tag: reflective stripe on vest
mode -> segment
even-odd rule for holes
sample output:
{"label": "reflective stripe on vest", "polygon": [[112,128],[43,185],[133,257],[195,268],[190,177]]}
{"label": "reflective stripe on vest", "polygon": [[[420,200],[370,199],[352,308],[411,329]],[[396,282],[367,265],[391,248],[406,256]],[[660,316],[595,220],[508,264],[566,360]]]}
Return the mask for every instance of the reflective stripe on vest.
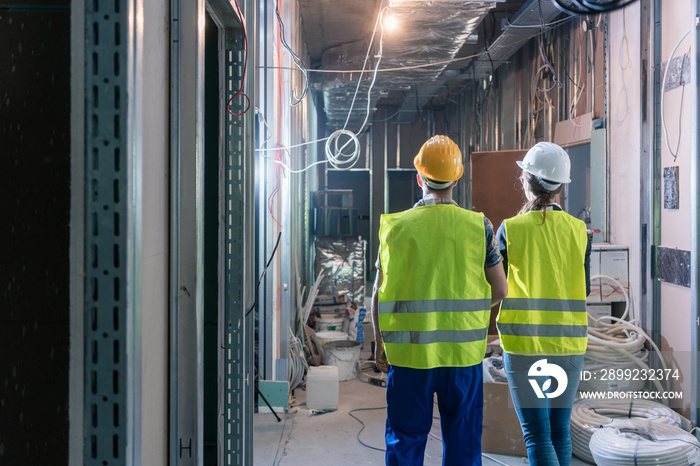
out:
{"label": "reflective stripe on vest", "polygon": [[483,215],[448,204],[418,207],[407,211],[382,216],[380,228],[380,260],[382,267],[383,281],[378,293],[379,301],[379,326],[384,342],[385,350],[389,364],[411,368],[456,367],[470,366],[481,362],[485,352],[490,310],[490,287],[485,278],[484,269],[486,245]]}
{"label": "reflective stripe on vest", "polygon": [[502,303],[496,322],[504,351],[514,354],[538,354],[551,355],[584,353],[587,345],[587,322],[584,259],[588,239],[584,222],[562,211],[546,211],[546,222],[542,223],[542,212],[534,211],[505,220],[508,257],[508,296]]}
{"label": "reflective stripe on vest", "polygon": [[476,342],[487,338],[488,326],[482,329],[466,330],[446,330],[424,331],[388,331],[381,333],[385,343],[417,344],[450,343]]}
{"label": "reflective stripe on vest", "polygon": [[421,312],[468,312],[481,311],[490,308],[490,299],[455,300],[428,300],[379,302],[379,313],[398,313]]}
{"label": "reflective stripe on vest", "polygon": [[542,299],[520,298],[510,298],[503,303],[503,309],[540,310],[566,312],[587,312],[585,301],[577,300],[553,299]]}

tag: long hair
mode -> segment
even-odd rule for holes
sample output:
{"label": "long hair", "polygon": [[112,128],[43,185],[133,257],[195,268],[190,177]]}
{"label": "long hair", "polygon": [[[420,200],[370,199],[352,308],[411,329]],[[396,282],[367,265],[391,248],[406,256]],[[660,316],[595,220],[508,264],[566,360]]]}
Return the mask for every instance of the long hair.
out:
{"label": "long hair", "polygon": [[522,176],[526,179],[528,186],[523,186],[523,189],[529,189],[531,193],[535,196],[533,200],[527,200],[518,213],[521,214],[534,210],[540,210],[543,214],[543,225],[545,220],[547,207],[551,199],[563,189],[563,183],[556,190],[550,191],[546,190],[540,183],[537,177],[528,172],[523,171],[521,176]]}

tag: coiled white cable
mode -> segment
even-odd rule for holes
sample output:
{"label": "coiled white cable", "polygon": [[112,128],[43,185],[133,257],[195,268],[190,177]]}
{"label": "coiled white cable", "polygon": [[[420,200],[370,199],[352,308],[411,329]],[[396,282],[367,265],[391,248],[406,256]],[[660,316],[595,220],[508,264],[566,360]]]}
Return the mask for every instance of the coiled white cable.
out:
{"label": "coiled white cable", "polygon": [[[360,153],[360,143],[356,135],[351,131],[345,129],[341,129],[333,132],[326,141],[325,146],[326,157],[328,162],[335,168],[340,169],[349,169],[356,163]],[[349,138],[342,146],[339,143],[342,136]],[[352,152],[346,153],[346,147],[352,142]]]}
{"label": "coiled white cable", "polygon": [[677,413],[663,404],[648,400],[632,400],[628,403],[621,400],[583,400],[579,399],[573,404],[571,420],[571,437],[573,453],[578,457],[593,464],[594,460],[589,445],[591,437],[595,431],[605,426],[611,425],[615,419],[625,418],[632,419],[644,419],[659,424],[669,425],[681,428],[685,425],[683,418]]}
{"label": "coiled white cable", "polygon": [[590,448],[595,465],[602,466],[631,465],[636,466],[654,465],[675,466],[683,466],[700,464],[700,442],[692,435],[676,426],[639,419],[615,419],[610,425],[597,430],[593,434],[590,441]]}
{"label": "coiled white cable", "polygon": [[[637,320],[626,321],[629,315],[630,301],[626,290],[618,280],[606,275],[596,275],[591,277],[591,281],[600,279],[610,282],[622,291],[625,301],[625,309],[621,318],[610,316],[603,316],[597,319],[588,314],[593,324],[588,328],[588,346],[584,359],[584,368],[594,375],[588,380],[582,380],[579,387],[579,391],[611,391],[615,390],[638,391],[644,389],[645,381],[641,377],[636,380],[629,378],[602,377],[601,370],[631,370],[638,367],[644,370],[649,370],[648,359],[648,353],[644,347],[645,342],[649,342],[658,355],[663,369],[668,368],[658,347],[642,328],[637,325]],[[658,391],[665,390],[658,380],[652,380]]]}

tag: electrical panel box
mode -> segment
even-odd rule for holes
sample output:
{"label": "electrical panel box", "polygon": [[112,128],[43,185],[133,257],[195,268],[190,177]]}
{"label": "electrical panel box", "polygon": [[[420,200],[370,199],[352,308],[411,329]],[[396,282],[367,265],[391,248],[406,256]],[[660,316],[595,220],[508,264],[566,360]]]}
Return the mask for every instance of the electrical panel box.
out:
{"label": "electrical panel box", "polygon": [[[612,316],[612,303],[594,303],[588,302],[586,307],[588,315],[588,325],[593,327],[595,323],[594,319],[599,319],[605,316]],[[605,320],[608,324],[611,320]]]}
{"label": "electrical panel box", "polygon": [[[610,277],[618,282],[629,296],[629,249],[625,246],[612,245],[607,243],[595,243],[592,245],[591,256],[590,273],[591,277],[599,275]],[[596,279],[591,281],[591,292],[587,300],[590,303],[602,303],[625,302],[624,292],[616,284],[606,279]]]}

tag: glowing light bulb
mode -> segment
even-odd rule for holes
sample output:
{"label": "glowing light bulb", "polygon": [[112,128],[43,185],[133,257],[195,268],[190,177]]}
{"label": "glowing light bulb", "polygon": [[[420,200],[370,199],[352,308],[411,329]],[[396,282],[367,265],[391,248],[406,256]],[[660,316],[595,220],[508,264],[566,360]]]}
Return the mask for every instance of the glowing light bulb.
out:
{"label": "glowing light bulb", "polygon": [[385,18],[384,22],[384,26],[387,30],[391,30],[395,29],[398,25],[396,18],[390,15]]}

